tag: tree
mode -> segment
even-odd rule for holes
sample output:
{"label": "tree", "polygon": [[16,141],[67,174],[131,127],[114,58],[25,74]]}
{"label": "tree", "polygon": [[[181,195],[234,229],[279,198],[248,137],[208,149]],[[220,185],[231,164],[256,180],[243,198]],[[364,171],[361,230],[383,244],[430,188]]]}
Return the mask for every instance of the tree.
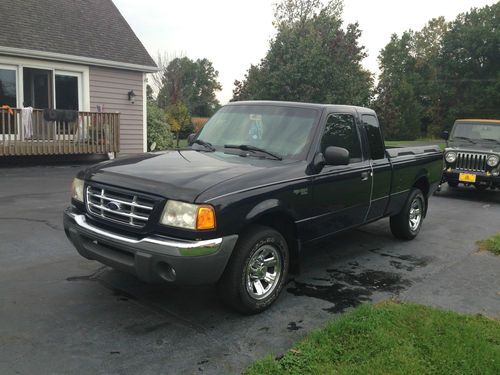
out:
{"label": "tree", "polygon": [[156,104],[152,103],[147,103],[147,138],[148,150],[152,150],[152,145],[155,144],[155,150],[164,150],[169,148],[173,146],[173,137],[169,125],[165,120],[165,116],[163,110],[159,108]]}
{"label": "tree", "polygon": [[176,103],[171,105],[168,109],[166,113],[166,119],[171,129],[176,135],[176,146],[179,147],[179,143],[180,133],[183,129],[191,123],[191,117],[188,108],[183,102],[179,101]]}
{"label": "tree", "polygon": [[212,63],[207,59],[198,59],[195,61],[185,57],[172,59],[162,73],[162,80],[160,89],[158,95],[158,104],[165,109],[179,102],[183,102],[187,107],[189,112],[193,115],[203,117],[209,117],[221,106],[216,97],[216,92],[221,90],[221,86],[218,80],[218,73],[214,68]]}
{"label": "tree", "polygon": [[325,5],[319,0],[283,0],[276,6],[274,25],[277,29],[277,35],[271,42],[268,52],[258,65],[251,65],[243,81],[235,81],[235,87],[233,91],[233,101],[255,99],[283,100],[362,105],[367,105],[371,97],[372,75],[362,67],[361,62],[366,55],[364,48],[358,42],[361,33],[357,24],[351,24],[342,30],[342,0],[332,0]]}
{"label": "tree", "polygon": [[486,118],[500,118],[500,29],[499,25],[500,11],[500,1],[495,4],[478,9],[472,9],[468,12],[461,14],[451,23],[450,28],[444,37],[439,61],[440,69],[439,79],[444,82],[446,89],[443,93],[442,101],[444,109],[444,126],[448,129],[456,118],[469,118],[473,117]]}

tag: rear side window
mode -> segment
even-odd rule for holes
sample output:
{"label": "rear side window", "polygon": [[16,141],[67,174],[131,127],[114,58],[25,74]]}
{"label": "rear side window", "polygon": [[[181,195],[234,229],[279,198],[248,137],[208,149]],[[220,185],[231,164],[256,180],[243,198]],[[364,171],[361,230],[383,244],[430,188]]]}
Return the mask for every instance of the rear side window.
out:
{"label": "rear side window", "polygon": [[321,142],[321,151],[324,152],[327,147],[332,146],[342,147],[348,150],[350,154],[350,162],[362,161],[362,156],[359,138],[356,127],[355,121],[353,116],[349,114],[330,114],[327,120],[324,133]]}
{"label": "rear side window", "polygon": [[370,151],[370,155],[373,160],[381,159],[385,158],[384,149],[384,145],[379,126],[378,122],[376,117],[372,115],[363,115],[362,118],[367,135]]}

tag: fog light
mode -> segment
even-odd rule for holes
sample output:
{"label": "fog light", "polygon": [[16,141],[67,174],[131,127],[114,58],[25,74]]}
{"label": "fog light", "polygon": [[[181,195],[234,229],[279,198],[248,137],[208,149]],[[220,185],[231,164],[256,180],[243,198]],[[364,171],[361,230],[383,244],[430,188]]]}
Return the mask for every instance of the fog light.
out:
{"label": "fog light", "polygon": [[493,170],[492,173],[492,175],[496,177],[500,175],[500,170]]}

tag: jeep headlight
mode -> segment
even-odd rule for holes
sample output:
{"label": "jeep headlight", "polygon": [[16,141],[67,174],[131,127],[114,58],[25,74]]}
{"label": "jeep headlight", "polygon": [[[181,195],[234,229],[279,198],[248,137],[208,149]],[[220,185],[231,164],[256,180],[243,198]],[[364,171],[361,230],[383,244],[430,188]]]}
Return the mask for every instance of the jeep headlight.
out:
{"label": "jeep headlight", "polygon": [[80,202],[84,202],[84,181],[80,179],[76,178],[74,178],[72,184],[72,198]]}
{"label": "jeep headlight", "polygon": [[449,163],[454,163],[456,161],[457,155],[455,152],[447,152],[445,156],[445,160]]}
{"label": "jeep headlight", "polygon": [[161,224],[181,228],[197,230],[203,230],[214,229],[216,226],[215,215],[215,211],[213,207],[208,205],[199,205],[182,202],[172,200],[168,200],[164,209],[160,220]]}
{"label": "jeep headlight", "polygon": [[490,167],[494,167],[498,164],[500,159],[499,158],[497,155],[490,155],[487,159],[487,163]]}

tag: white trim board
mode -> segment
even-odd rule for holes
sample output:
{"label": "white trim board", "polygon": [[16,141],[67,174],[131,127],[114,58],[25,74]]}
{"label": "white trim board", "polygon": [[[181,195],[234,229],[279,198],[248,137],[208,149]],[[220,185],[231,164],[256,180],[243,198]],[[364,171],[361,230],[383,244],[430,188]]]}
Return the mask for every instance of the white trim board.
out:
{"label": "white trim board", "polygon": [[157,66],[148,66],[144,65],[98,59],[89,57],[71,55],[51,52],[41,51],[10,47],[0,46],[0,53],[17,56],[40,59],[54,60],[64,62],[93,65],[116,68],[118,69],[133,70],[150,73],[158,71]]}

